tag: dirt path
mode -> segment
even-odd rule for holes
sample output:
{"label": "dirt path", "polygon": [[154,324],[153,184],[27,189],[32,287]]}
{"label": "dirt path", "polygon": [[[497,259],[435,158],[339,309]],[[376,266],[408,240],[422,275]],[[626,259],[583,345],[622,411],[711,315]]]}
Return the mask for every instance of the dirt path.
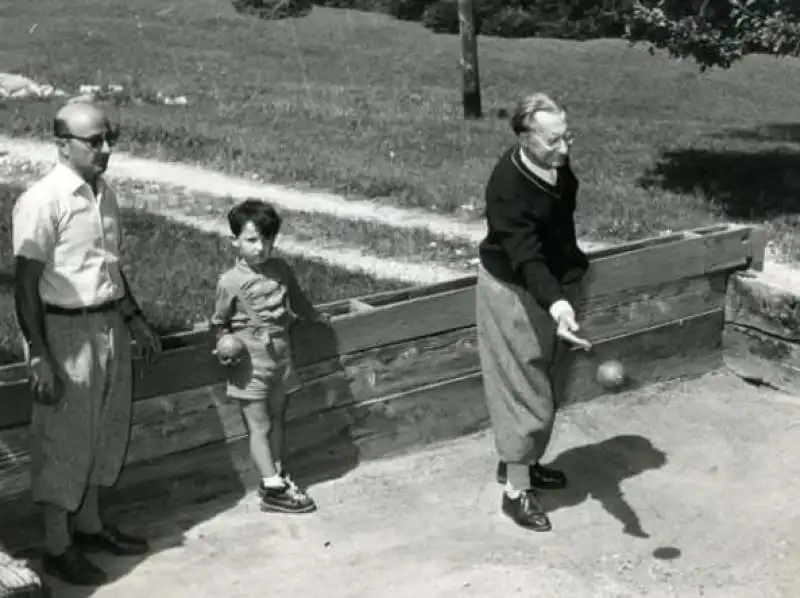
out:
{"label": "dirt path", "polygon": [[[359,220],[376,222],[390,226],[401,236],[404,230],[423,228],[445,239],[465,240],[477,246],[485,234],[485,224],[482,219],[457,218],[421,210],[393,207],[366,200],[348,199],[332,194],[288,188],[210,171],[196,166],[139,158],[123,153],[114,153],[108,177],[119,182],[135,180],[183,189],[187,192],[240,199],[250,196],[266,199],[286,212],[321,213],[343,220]],[[411,284],[431,284],[460,277],[473,272],[474,263],[458,259],[459,265],[414,262],[407,259],[374,256],[346,238],[333,243],[303,240],[284,234],[277,245],[284,253],[316,260],[350,271],[363,273],[378,279],[398,280]],[[51,144],[41,141],[0,136],[0,164],[6,163],[4,179],[13,181],[15,169],[19,172],[29,164],[34,166],[33,170],[41,170],[54,162],[54,150]],[[188,214],[184,211],[150,201],[143,207],[150,212],[165,216],[175,221],[211,232],[227,234],[227,223],[220,217],[200,217]],[[607,244],[582,241],[581,245],[588,249],[603,247]],[[33,172],[27,172],[25,178],[30,179]]]}
{"label": "dirt path", "polygon": [[[346,199],[337,195],[309,190],[294,189],[211,171],[192,165],[162,162],[155,160],[139,158],[123,153],[114,153],[109,171],[109,178],[121,177],[185,187],[192,190],[240,199],[249,196],[264,198],[283,210],[306,212],[320,212],[347,219],[376,221],[401,228],[425,228],[441,236],[480,241],[485,233],[485,226],[482,220],[474,217],[470,221],[466,218],[459,219],[422,210],[392,207],[367,200]],[[53,145],[43,141],[5,137],[0,135],[0,153],[7,152],[18,158],[37,163],[52,163],[55,159]]]}
{"label": "dirt path", "polygon": [[578,406],[560,416],[550,457],[572,477],[570,489],[545,495],[555,529],[549,534],[528,533],[514,526],[499,513],[499,491],[493,480],[494,457],[491,439],[485,433],[402,458],[365,463],[340,479],[311,487],[322,508],[312,516],[271,516],[258,513],[251,495],[238,505],[192,528],[184,538],[169,535],[169,523],[148,529],[157,536],[157,552],[141,563],[103,559],[122,578],[94,593],[58,587],[54,598],[138,598],[147,594],[161,597],[242,598],[276,593],[314,598],[451,598],[477,597],[662,598],[792,598],[800,594],[800,513],[795,502],[800,490],[800,461],[795,457],[800,417],[800,398],[750,387],[731,375],[715,373],[697,381],[667,384]]}
{"label": "dirt path", "polygon": [[[192,165],[168,163],[117,153],[113,158],[109,178],[144,181],[185,188],[190,191],[240,198],[254,196],[267,199],[286,211],[322,213],[345,219],[374,221],[389,225],[401,233],[403,229],[424,228],[442,237],[467,240],[477,245],[485,233],[485,223],[481,220],[458,218],[424,211],[386,206],[373,201],[348,199],[332,194],[284,187],[214,172]],[[422,265],[368,255],[361,248],[347,244],[347,238],[333,248],[285,236],[281,240],[281,249],[291,255],[304,256],[349,270],[366,273],[376,278],[403,280],[413,284],[430,284],[462,276],[472,268],[455,268],[442,265]],[[41,166],[54,162],[53,145],[43,141],[7,137],[0,134],[0,159],[27,162]],[[765,268],[772,281],[800,290],[800,270],[794,265],[779,261],[768,251]],[[148,204],[148,210],[194,226],[217,232],[226,230],[222,219],[204,219],[183,214],[179,211]],[[580,244],[587,250],[603,248],[609,244],[581,240]]]}
{"label": "dirt path", "polygon": [[[422,285],[433,284],[462,277],[472,273],[474,268],[457,269],[433,264],[423,264],[372,256],[357,247],[349,247],[344,242],[337,246],[324,246],[295,239],[284,234],[279,237],[276,246],[284,253],[319,261],[353,272],[360,272],[377,279],[387,279]],[[203,218],[184,214],[179,211],[162,209],[155,212],[174,221],[196,229],[224,236],[229,232],[227,221],[220,218]]]}

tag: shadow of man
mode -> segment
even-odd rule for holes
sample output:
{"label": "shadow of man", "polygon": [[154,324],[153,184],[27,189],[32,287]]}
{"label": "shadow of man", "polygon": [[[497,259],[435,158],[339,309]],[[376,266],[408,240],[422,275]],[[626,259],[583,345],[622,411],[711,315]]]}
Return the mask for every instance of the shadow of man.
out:
{"label": "shadow of man", "polygon": [[541,499],[546,512],[550,513],[562,508],[575,507],[589,499],[597,500],[604,510],[624,525],[623,533],[638,538],[650,538],[643,529],[639,517],[625,498],[620,484],[624,481],[648,470],[662,468],[667,462],[667,455],[656,447],[646,438],[636,435],[619,435],[597,443],[572,448],[562,453],[548,465],[564,471],[569,479],[569,485],[564,490],[542,493]]}
{"label": "shadow of man", "polygon": [[348,373],[341,355],[339,343],[334,327],[329,323],[304,324],[297,325],[293,333],[293,351],[299,386],[290,394],[284,419],[286,423],[284,452],[289,471],[303,485],[310,486],[341,477],[359,464],[359,450],[352,437],[352,431],[357,422],[353,410],[355,398],[352,388],[353,376]]}

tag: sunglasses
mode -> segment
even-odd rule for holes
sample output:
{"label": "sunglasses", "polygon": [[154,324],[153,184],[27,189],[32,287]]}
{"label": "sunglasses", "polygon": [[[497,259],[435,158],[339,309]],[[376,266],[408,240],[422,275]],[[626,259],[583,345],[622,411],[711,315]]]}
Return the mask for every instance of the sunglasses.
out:
{"label": "sunglasses", "polygon": [[117,144],[119,137],[119,133],[111,131],[106,133],[102,133],[86,137],[69,134],[60,135],[58,138],[63,139],[72,139],[84,142],[94,150],[100,150],[103,146],[104,142],[108,144],[109,147],[113,147]]}

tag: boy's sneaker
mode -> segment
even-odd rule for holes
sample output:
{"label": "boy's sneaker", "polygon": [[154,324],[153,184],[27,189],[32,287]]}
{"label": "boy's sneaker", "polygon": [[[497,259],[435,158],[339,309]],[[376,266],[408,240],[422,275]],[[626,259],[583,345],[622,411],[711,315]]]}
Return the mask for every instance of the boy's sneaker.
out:
{"label": "boy's sneaker", "polygon": [[262,483],[259,488],[259,494],[261,501],[261,510],[267,512],[294,513],[307,513],[315,511],[317,507],[314,501],[304,492],[299,489],[290,478],[284,477],[285,485],[281,488],[268,488]]}

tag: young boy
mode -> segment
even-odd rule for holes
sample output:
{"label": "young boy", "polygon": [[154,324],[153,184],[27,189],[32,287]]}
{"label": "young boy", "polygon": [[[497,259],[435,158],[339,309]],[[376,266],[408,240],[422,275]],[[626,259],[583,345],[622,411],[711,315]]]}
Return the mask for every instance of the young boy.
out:
{"label": "young boy", "polygon": [[214,312],[211,318],[211,325],[217,339],[227,334],[233,334],[243,345],[242,354],[233,361],[217,353],[220,360],[228,369],[227,396],[239,404],[249,437],[251,455],[262,478],[259,490],[262,511],[304,513],[316,510],[315,502],[297,487],[283,471],[281,458],[287,385],[294,377],[290,348],[289,327],[296,320],[327,321],[327,317],[317,311],[302,292],[290,267],[285,261],[272,256],[273,246],[281,225],[281,220],[272,205],[259,200],[249,198],[230,209],[228,220],[238,257],[234,266],[220,276],[217,286]]}

